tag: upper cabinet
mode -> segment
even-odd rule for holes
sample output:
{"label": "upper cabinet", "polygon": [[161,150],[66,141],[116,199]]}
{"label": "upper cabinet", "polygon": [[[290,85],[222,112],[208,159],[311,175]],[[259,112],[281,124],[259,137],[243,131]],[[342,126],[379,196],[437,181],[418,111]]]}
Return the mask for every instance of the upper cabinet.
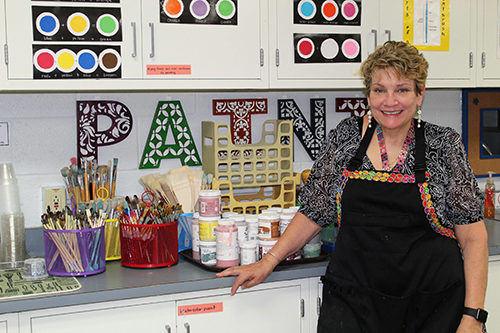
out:
{"label": "upper cabinet", "polygon": [[500,87],[500,31],[499,26],[500,20],[499,18],[500,4],[497,0],[483,0],[478,2],[478,18],[482,18],[477,21],[478,31],[477,56],[476,65],[478,69],[477,74],[477,86],[484,87]]}
{"label": "upper cabinet", "polygon": [[[360,65],[375,48],[389,40],[403,40],[405,1],[395,0],[386,1],[370,0],[298,0],[292,1],[270,0],[270,86],[276,88],[361,88],[362,84],[359,74]],[[475,70],[471,63],[475,46],[475,13],[476,0],[455,0],[450,6],[449,23],[449,49],[441,51],[422,51],[430,64],[427,87],[469,87],[475,85]],[[414,19],[418,20],[419,5],[418,1],[414,1]],[[436,4],[439,11],[441,1],[427,1]],[[416,24],[409,29],[417,30],[420,26]],[[439,20],[442,13],[434,13]],[[425,7],[426,0],[420,2]]]}
{"label": "upper cabinet", "polygon": [[6,49],[7,82],[1,84],[2,89],[76,89],[193,89],[268,88],[267,69],[264,56],[267,52],[267,41],[266,0],[161,0],[53,1],[5,0],[7,42]]}
{"label": "upper cabinet", "polygon": [[[403,40],[411,30],[416,39],[432,34],[436,36],[443,25],[447,27],[446,47],[422,50],[430,64],[427,88],[461,88],[481,86],[500,86],[500,41],[497,14],[500,6],[496,0],[414,0],[410,1],[392,0],[43,0],[0,0],[0,17],[5,17],[5,25],[0,25],[0,40],[4,45],[4,62],[0,66],[0,90],[155,90],[166,89],[187,90],[220,89],[361,89],[362,83],[359,73],[360,65],[375,48],[388,40]],[[409,26],[405,19],[408,13],[413,21]],[[445,3],[450,9],[442,10]]]}

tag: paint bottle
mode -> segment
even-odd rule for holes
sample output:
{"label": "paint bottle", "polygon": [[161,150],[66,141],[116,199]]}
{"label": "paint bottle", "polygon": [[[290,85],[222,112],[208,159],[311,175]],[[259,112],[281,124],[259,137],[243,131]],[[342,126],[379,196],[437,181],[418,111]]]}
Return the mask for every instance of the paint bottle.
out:
{"label": "paint bottle", "polygon": [[304,245],[303,250],[304,258],[312,258],[319,257],[321,253],[321,244],[322,246],[321,239],[321,233],[318,233],[316,236],[311,239],[308,243]]}
{"label": "paint bottle", "polygon": [[484,216],[488,218],[494,218],[495,216],[495,198],[494,200],[495,192],[495,185],[493,180],[492,175],[495,172],[489,171],[488,174],[489,174],[489,178],[488,178],[486,183],[485,190],[486,198],[484,206]]}
{"label": "paint bottle", "polygon": [[230,267],[239,265],[238,246],[238,230],[233,219],[221,219],[218,221],[218,225],[215,229],[216,241],[216,261],[218,267]]}
{"label": "paint bottle", "polygon": [[259,231],[259,240],[275,240],[280,237],[279,224],[280,219],[278,213],[263,213],[258,215]]}
{"label": "paint bottle", "polygon": [[262,259],[273,247],[277,242],[279,240],[275,239],[277,240],[259,240],[259,259]]}
{"label": "paint bottle", "polygon": [[192,255],[193,259],[198,260],[200,259],[199,252],[199,244],[200,240],[199,233],[199,213],[195,212],[191,221],[191,225],[192,245]]}
{"label": "paint bottle", "polygon": [[280,235],[284,235],[283,234],[293,218],[295,214],[286,213],[288,214],[283,213],[278,216],[280,216],[279,227],[280,231]]}
{"label": "paint bottle", "polygon": [[200,241],[215,241],[215,235],[214,230],[218,225],[219,217],[215,216],[216,217],[210,217],[200,216],[199,219],[199,235]]}
{"label": "paint bottle", "polygon": [[210,266],[216,266],[217,261],[216,260],[216,242],[214,241],[200,241],[199,246],[199,252],[200,262],[205,265]]}
{"label": "paint bottle", "polygon": [[199,192],[199,211],[200,217],[220,217],[221,211],[220,212],[221,206],[221,190],[203,190]]}
{"label": "paint bottle", "polygon": [[259,232],[258,225],[258,216],[253,214],[249,214],[245,215],[245,221],[247,224],[248,241],[257,241]]}
{"label": "paint bottle", "polygon": [[256,262],[258,259],[258,248],[259,246],[257,241],[245,241],[240,243],[240,265],[247,265]]}

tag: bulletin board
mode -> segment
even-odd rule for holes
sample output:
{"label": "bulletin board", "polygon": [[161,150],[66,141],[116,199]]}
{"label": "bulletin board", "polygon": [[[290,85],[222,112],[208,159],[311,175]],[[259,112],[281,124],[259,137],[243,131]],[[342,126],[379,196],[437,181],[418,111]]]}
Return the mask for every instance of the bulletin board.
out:
{"label": "bulletin board", "polygon": [[500,157],[496,156],[482,156],[482,135],[481,131],[482,123],[482,112],[489,110],[500,110],[500,89],[464,89],[462,92],[462,135],[464,144],[467,151],[469,160],[474,172],[477,177],[488,177],[487,171],[500,172]]}

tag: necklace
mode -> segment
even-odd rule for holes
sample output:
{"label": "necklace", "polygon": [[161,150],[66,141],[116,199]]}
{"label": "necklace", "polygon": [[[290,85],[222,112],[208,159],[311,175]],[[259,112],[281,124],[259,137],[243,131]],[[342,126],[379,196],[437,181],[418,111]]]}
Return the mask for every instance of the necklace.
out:
{"label": "necklace", "polygon": [[[389,163],[388,158],[387,150],[381,126],[377,124],[377,137],[380,151],[381,155],[382,165],[384,171],[401,172],[404,162],[408,153],[410,144],[414,138],[415,134],[414,127],[414,122],[412,118],[411,124],[400,152],[398,157],[391,163]],[[397,160],[397,162],[393,167],[393,165]]]}

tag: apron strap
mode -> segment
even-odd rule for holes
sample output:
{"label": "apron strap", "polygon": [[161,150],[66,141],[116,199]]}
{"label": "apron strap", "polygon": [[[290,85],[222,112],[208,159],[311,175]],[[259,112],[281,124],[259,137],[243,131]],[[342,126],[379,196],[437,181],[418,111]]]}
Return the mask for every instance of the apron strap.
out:
{"label": "apron strap", "polygon": [[418,184],[426,182],[426,173],[425,150],[425,146],[424,128],[425,122],[421,121],[420,127],[415,128],[415,137],[416,141],[415,145],[416,149],[415,164],[415,182]]}
{"label": "apron strap", "polygon": [[[363,137],[359,147],[356,153],[349,162],[347,168],[348,171],[353,171],[358,170],[362,163],[362,160],[365,154],[374,132],[378,124],[373,117],[371,123],[371,127],[369,126],[366,131]],[[360,127],[360,131],[362,132],[363,117],[359,119]]]}

